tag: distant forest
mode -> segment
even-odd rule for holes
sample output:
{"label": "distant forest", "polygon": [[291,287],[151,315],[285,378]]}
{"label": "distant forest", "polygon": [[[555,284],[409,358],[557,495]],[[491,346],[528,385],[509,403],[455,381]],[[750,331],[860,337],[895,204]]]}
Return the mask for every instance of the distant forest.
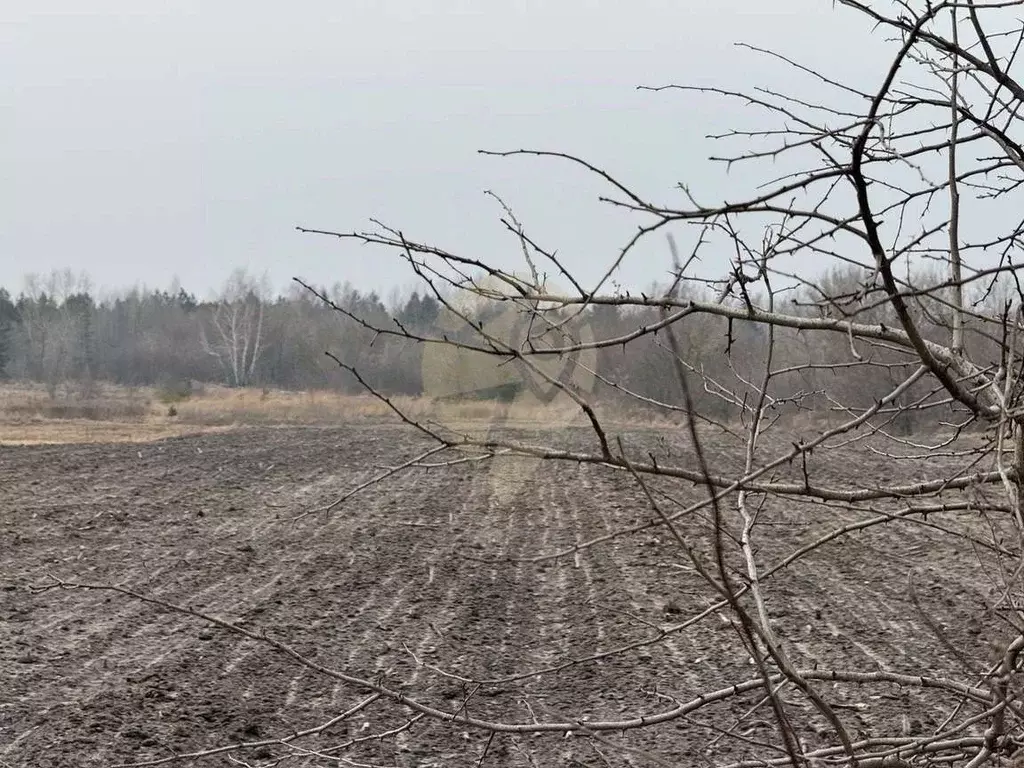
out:
{"label": "distant forest", "polygon": [[[272,295],[265,283],[238,270],[214,300],[201,301],[183,287],[166,290],[131,290],[100,300],[90,292],[88,279],[65,271],[28,279],[17,294],[0,287],[0,378],[44,383],[53,394],[68,384],[102,381],[132,386],[174,386],[192,381],[300,390],[332,389],[355,393],[363,390],[359,382],[325,353],[355,367],[371,386],[386,394],[422,395],[422,345],[396,336],[382,335],[337,311],[298,284],[282,295]],[[777,409],[866,408],[904,376],[903,365],[914,365],[899,352],[882,346],[858,350],[857,362],[843,333],[822,341],[777,328],[773,367],[801,366],[774,395]],[[696,313],[677,324],[687,368],[703,377],[699,405],[709,416],[735,413],[764,360],[767,339],[765,329]],[[598,397],[678,403],[679,395],[673,360],[663,334],[651,333],[628,343],[602,348],[595,359]],[[375,327],[402,328],[419,335],[436,336],[442,307],[435,297],[418,292],[388,301],[349,284],[318,288],[330,301]],[[791,294],[789,311],[849,316],[860,322],[898,323],[887,304],[861,288],[864,273],[852,270],[831,273]],[[596,339],[620,338],[659,319],[658,312],[601,305],[588,310],[584,318]],[[948,336],[943,307],[918,306],[920,324],[938,340]],[[999,291],[991,291],[982,299],[988,311],[1002,312]],[[972,355],[981,363],[988,353],[985,338],[974,337]]]}

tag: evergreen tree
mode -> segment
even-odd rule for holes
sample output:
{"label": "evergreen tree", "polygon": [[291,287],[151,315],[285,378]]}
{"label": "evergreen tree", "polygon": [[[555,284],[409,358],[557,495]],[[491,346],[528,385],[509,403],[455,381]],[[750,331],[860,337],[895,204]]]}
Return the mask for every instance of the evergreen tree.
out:
{"label": "evergreen tree", "polygon": [[9,294],[5,289],[0,288],[0,379],[5,379],[9,377],[8,365],[12,359],[14,351],[13,347],[15,330],[19,319],[18,311]]}

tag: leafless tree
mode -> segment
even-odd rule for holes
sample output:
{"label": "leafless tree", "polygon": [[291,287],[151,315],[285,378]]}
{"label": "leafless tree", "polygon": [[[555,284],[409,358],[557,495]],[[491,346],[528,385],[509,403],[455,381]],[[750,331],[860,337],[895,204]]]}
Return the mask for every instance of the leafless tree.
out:
{"label": "leafless tree", "polygon": [[250,278],[243,269],[237,269],[230,276],[209,320],[212,327],[208,329],[203,323],[200,327],[200,339],[204,351],[218,360],[228,382],[232,386],[245,386],[253,380],[263,347],[264,304],[268,291],[265,278],[262,282]]}
{"label": "leafless tree", "polygon": [[[843,1],[893,38],[895,53],[881,83],[853,88],[771,51],[757,51],[830,88],[830,99],[817,102],[763,90],[748,92],[671,85],[651,90],[678,90],[755,103],[783,123],[782,130],[738,131],[717,138],[739,139],[745,148],[721,159],[730,164],[780,160],[788,172],[741,202],[709,206],[680,184],[690,205],[679,207],[650,200],[585,160],[568,154],[523,150],[498,154],[550,157],[580,165],[609,183],[608,204],[649,217],[595,286],[584,286],[509,215],[505,225],[518,237],[529,265],[542,260],[575,290],[556,293],[491,265],[416,241],[390,226],[341,236],[394,248],[440,297],[443,284],[516,306],[537,330],[568,329],[562,314],[579,316],[601,305],[656,309],[660,318],[618,338],[546,344],[507,341],[448,301],[445,305],[475,331],[475,340],[456,343],[499,360],[516,360],[575,402],[593,427],[596,451],[575,451],[529,445],[505,438],[428,432],[443,445],[599,464],[629,473],[643,489],[658,519],[731,617],[748,651],[777,726],[776,758],[766,744],[757,761],[800,764],[843,756],[852,765],[893,765],[940,757],[980,765],[1014,750],[1020,725],[1014,678],[1024,637],[1021,588],[1024,439],[1019,402],[1021,299],[1019,288],[1000,308],[967,300],[1015,277],[1022,243],[1019,213],[996,232],[984,206],[1013,197],[1024,179],[1024,150],[1019,143],[1024,92],[1014,73],[1022,26],[1006,10],[1021,3],[900,3],[893,16],[871,4]],[[928,735],[898,731],[862,739],[819,681],[883,680],[883,670],[800,669],[787,637],[779,633],[766,597],[771,576],[841,536],[897,519],[914,527],[940,509],[947,534],[1001,590],[979,610],[1006,623],[996,642],[995,662],[958,651],[966,678],[936,684],[978,702],[951,715]],[[658,337],[677,371],[682,403],[647,404],[685,413],[697,466],[669,466],[630,450],[604,426],[597,398],[546,372],[537,361]],[[610,280],[637,242],[684,224],[692,247],[688,260],[674,252],[675,282],[658,296],[608,293]],[[823,466],[812,458],[842,444],[907,462],[943,455],[926,481],[892,485],[859,476],[844,488],[814,476]],[[787,499],[813,500],[823,510],[844,505],[856,520],[779,560],[769,556],[765,536]],[[730,473],[715,472],[700,425],[715,421],[696,407],[697,389],[716,394],[735,411],[722,431],[741,425],[742,466]],[[681,330],[701,315],[725,319],[731,377],[719,380],[689,366]],[[889,371],[890,389],[857,403],[824,380],[880,367]],[[719,248],[734,253],[729,274],[694,299],[692,265],[696,256]],[[840,414],[839,423],[826,429],[799,430],[798,439],[782,451],[772,436],[804,408]],[[776,691],[781,682],[791,686],[825,724],[829,744],[811,749],[808,727]],[[846,336],[846,360],[794,356],[793,330],[806,338]],[[810,257],[857,269],[858,279],[816,284],[797,265]],[[707,499],[691,503],[665,499],[664,478],[687,479],[707,487]],[[740,322],[764,329],[746,345],[760,371],[742,370],[732,346]],[[950,631],[924,617],[940,642],[955,650]],[[622,529],[577,546],[576,551],[628,533]],[[915,442],[907,433],[924,423],[929,437]],[[989,535],[980,534],[965,518],[982,517]],[[834,664],[834,658],[802,658],[803,663]],[[925,668],[910,688],[927,688]],[[800,468],[793,480],[780,479],[786,467]],[[809,388],[792,386],[798,376],[815,383]],[[918,707],[944,706],[926,697]],[[707,531],[693,522],[702,511]],[[969,428],[986,425],[985,437]]]}
{"label": "leafless tree", "polygon": [[[75,274],[69,270],[53,270],[49,275],[26,274],[23,296],[29,300],[24,303],[20,326],[22,330],[26,374],[45,382],[51,396],[55,396],[58,388],[73,378],[88,378],[88,311],[91,307],[91,300],[87,299],[91,284],[85,274]],[[89,301],[89,306],[83,307],[81,300]]]}
{"label": "leafless tree", "polygon": [[[352,689],[353,708],[367,706],[357,696],[389,701],[405,719],[378,739],[393,739],[425,720],[489,734],[480,765],[495,739],[510,734],[558,734],[588,740],[602,761],[615,754],[630,764],[678,764],[677,738],[691,749],[690,763],[744,766],[847,764],[851,766],[994,765],[1015,759],[1024,724],[1020,679],[1024,631],[1024,357],[1021,353],[1024,295],[1017,281],[1024,227],[1018,193],[1024,177],[1018,49],[1024,39],[1016,2],[839,2],[891,40],[893,57],[880,81],[851,86],[775,52],[753,50],[828,92],[820,101],[771,91],[665,85],[650,90],[743,101],[760,107],[780,125],[716,137],[741,147],[720,157],[732,165],[772,161],[786,174],[729,203],[707,204],[684,183],[685,206],[653,201],[586,160],[566,153],[527,150],[493,153],[573,163],[609,185],[608,205],[646,219],[593,285],[586,285],[547,247],[535,241],[503,202],[503,222],[521,249],[527,269],[516,272],[424,242],[383,223],[367,232],[310,231],[392,248],[444,307],[452,329],[435,334],[366,319],[334,302],[335,309],[377,334],[418,341],[450,361],[471,360],[489,387],[512,365],[537,388],[575,409],[589,436],[575,442],[548,431],[524,440],[499,427],[483,434],[415,419],[377,391],[402,419],[433,443],[423,454],[352,490],[361,493],[414,466],[449,472],[469,461],[500,468],[514,457],[530,457],[573,482],[569,467],[582,466],[626,480],[645,508],[628,521],[595,509],[571,543],[517,560],[572,568],[627,540],[657,534],[673,552],[649,570],[651,588],[674,595],[664,621],[631,612],[628,619],[648,635],[497,677],[430,664],[409,651],[422,674],[463,686],[462,705],[446,705],[388,675],[332,668],[278,640],[208,615],[206,619],[255,640]],[[656,709],[639,704],[594,715],[545,704],[565,672],[650,654],[687,640],[709,656],[675,659],[670,675],[687,682],[689,665],[711,664],[709,687],[655,689]],[[675,373],[676,391],[662,398],[637,393],[588,363],[587,353],[654,343]],[[643,241],[667,234],[674,279],[655,294],[631,294],[610,288],[627,255]],[[606,405],[612,392],[675,426],[690,447],[662,451],[633,426],[623,428]],[[687,331],[700,321],[718,334],[723,364],[713,371],[692,364]],[[617,336],[593,336],[590,320],[603,307],[622,307],[643,320]],[[478,690],[500,686],[517,691],[508,709],[482,716],[468,705]],[[717,280],[696,277],[697,257],[708,253],[730,253],[731,267]],[[273,743],[327,761],[345,753],[298,745],[306,732]],[[867,371],[889,384],[883,392],[846,385]],[[836,268],[827,279],[812,278],[809,262]],[[961,591],[945,596],[951,570],[960,577]],[[117,587],[124,594],[168,607],[170,603]],[[567,370],[589,369],[586,385]],[[727,663],[737,648],[746,663]],[[488,563],[512,556],[496,550]]]}

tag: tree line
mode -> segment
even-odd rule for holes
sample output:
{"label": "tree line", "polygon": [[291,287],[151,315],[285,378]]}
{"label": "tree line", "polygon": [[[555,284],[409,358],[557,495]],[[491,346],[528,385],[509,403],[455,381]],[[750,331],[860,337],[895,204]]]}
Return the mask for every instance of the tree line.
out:
{"label": "tree line", "polygon": [[[345,283],[311,289],[298,284],[275,296],[265,282],[238,269],[214,299],[201,300],[181,286],[149,290],[135,288],[113,296],[96,298],[87,277],[59,271],[45,277],[31,276],[17,295],[0,287],[0,374],[4,379],[43,382],[54,395],[63,384],[103,381],[132,386],[167,386],[192,381],[301,390],[328,388],[356,394],[365,387],[346,367],[352,367],[379,393],[424,395],[423,356],[431,350],[412,337],[455,338],[459,329],[452,326],[451,296],[395,293],[388,299]],[[800,363],[805,369],[770,394],[778,411],[866,409],[888,391],[913,361],[881,344],[858,350],[839,334],[811,340],[799,332],[776,327],[774,342],[775,367]],[[702,314],[674,323],[685,363],[705,382],[698,396],[701,413],[724,418],[749,394],[751,380],[768,346],[764,326]],[[679,396],[673,356],[662,334],[652,331],[629,343],[598,349],[592,373],[596,396],[636,404],[672,405]],[[793,290],[792,311],[811,315],[856,317],[858,322],[894,322],[889,305],[877,302],[862,269],[836,269]],[[625,338],[660,321],[656,308],[602,304],[587,309],[578,320],[594,339]],[[918,300],[914,308],[926,333],[940,340],[949,334],[945,308]],[[979,312],[999,314],[1013,288],[993,285],[974,300]],[[924,272],[906,284],[907,295],[921,294],[921,286],[941,284],[943,278]],[[984,360],[993,340],[967,333],[975,355]],[[495,307],[474,310],[483,323]],[[709,298],[697,287],[682,286],[697,298]],[[508,386],[488,389],[500,396],[509,392]],[[480,365],[501,365],[479,354]],[[925,394],[909,390],[907,400]]]}
{"label": "tree line", "polygon": [[[361,385],[324,354],[327,350],[359,364],[387,391],[415,394],[419,388],[417,366],[390,343],[370,344],[372,334],[342,316],[322,300],[298,285],[274,296],[265,281],[237,269],[215,298],[203,300],[177,284],[168,289],[133,289],[103,298],[95,296],[86,277],[63,270],[42,278],[31,275],[18,295],[0,287],[0,377],[45,383],[53,393],[67,382],[103,381],[132,386],[157,386],[191,381],[295,389],[328,388],[354,392]],[[429,327],[436,304],[415,294],[390,309],[376,292],[359,290],[347,283],[318,289],[338,306],[380,322],[395,310],[402,321],[416,327]]]}

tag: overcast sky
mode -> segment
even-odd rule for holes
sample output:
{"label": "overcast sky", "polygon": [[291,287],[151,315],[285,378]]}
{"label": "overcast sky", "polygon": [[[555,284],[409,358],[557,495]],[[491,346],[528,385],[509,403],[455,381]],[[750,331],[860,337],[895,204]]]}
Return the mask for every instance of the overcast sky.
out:
{"label": "overcast sky", "polygon": [[[387,253],[295,232],[295,226],[361,230],[372,216],[462,254],[505,261],[516,251],[485,188],[503,195],[535,237],[588,277],[614,254],[636,223],[595,203],[604,188],[568,165],[535,159],[483,157],[476,150],[524,147],[575,152],[614,173],[657,201],[682,201],[671,187],[682,180],[711,200],[746,189],[739,177],[724,178],[704,159],[717,149],[702,136],[755,118],[738,105],[677,92],[644,93],[635,86],[671,83],[786,86],[794,74],[731,44],[741,41],[766,46],[871,88],[885,63],[864,19],[825,0],[635,0],[616,2],[593,0],[308,0],[291,3],[181,0],[6,0],[0,19],[0,285],[19,291],[24,273],[66,268],[88,272],[101,290],[141,284],[164,288],[176,276],[187,289],[208,296],[236,266],[267,276],[278,290],[295,274],[322,285],[344,280],[380,290],[413,284],[409,273]],[[663,243],[654,243],[628,264],[624,280],[641,285],[664,276],[669,264]]]}

